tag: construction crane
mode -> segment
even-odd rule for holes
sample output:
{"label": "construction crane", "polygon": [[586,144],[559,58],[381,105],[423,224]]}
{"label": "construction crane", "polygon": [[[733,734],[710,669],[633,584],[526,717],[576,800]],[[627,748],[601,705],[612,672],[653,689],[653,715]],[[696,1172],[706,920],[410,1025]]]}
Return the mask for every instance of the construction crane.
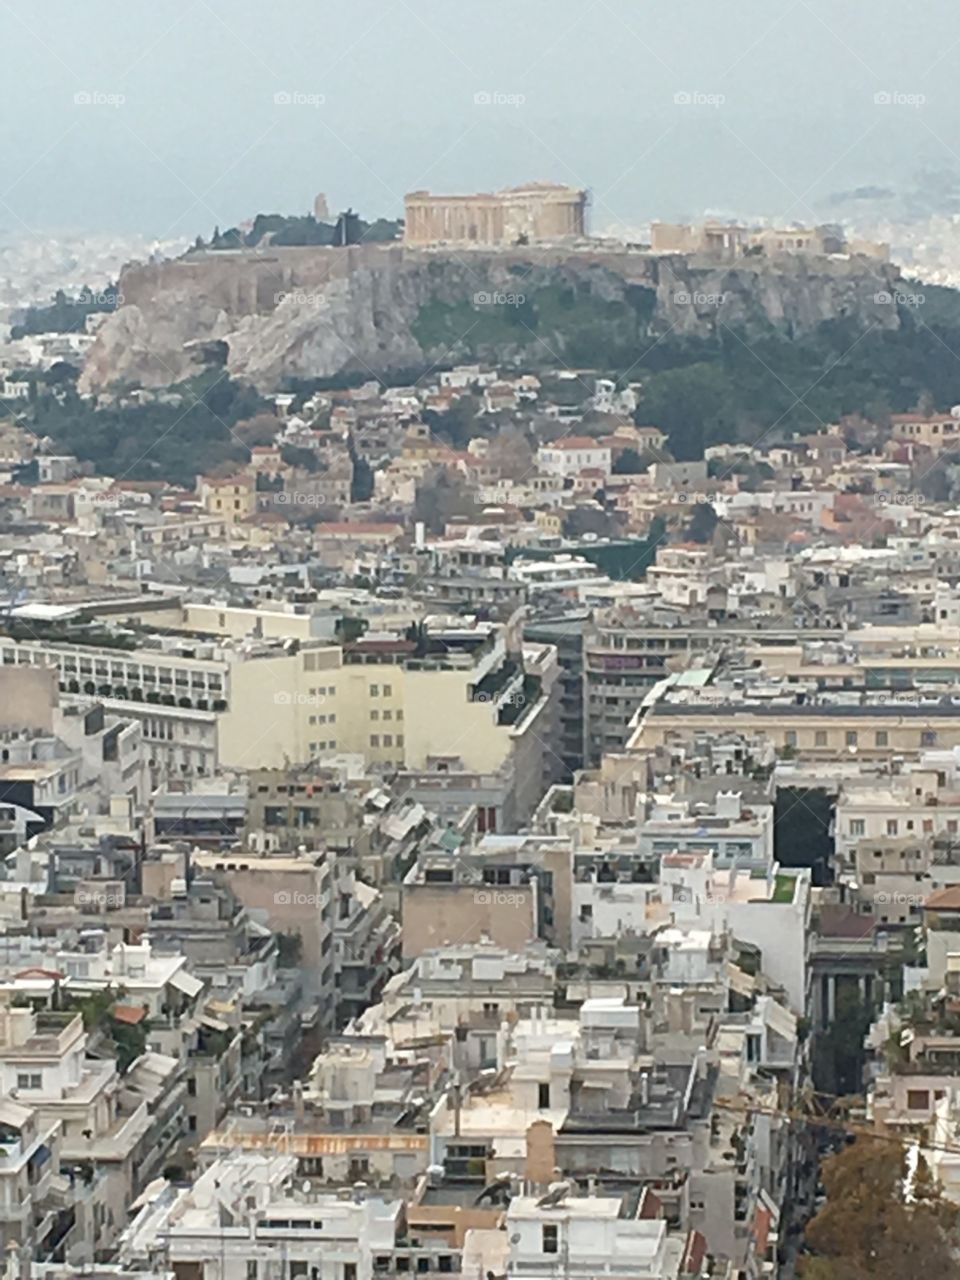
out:
{"label": "construction crane", "polygon": [[765,1106],[739,1099],[713,1099],[716,1109],[746,1115],[762,1115],[795,1123],[893,1144],[903,1148],[913,1142],[925,1149],[960,1155],[960,1143],[941,1143],[911,1135],[898,1136],[873,1127],[866,1122],[851,1120],[847,1112],[854,1102],[859,1104],[863,1101],[856,1095],[848,1097],[813,1092],[807,1096],[806,1105],[792,1106]]}

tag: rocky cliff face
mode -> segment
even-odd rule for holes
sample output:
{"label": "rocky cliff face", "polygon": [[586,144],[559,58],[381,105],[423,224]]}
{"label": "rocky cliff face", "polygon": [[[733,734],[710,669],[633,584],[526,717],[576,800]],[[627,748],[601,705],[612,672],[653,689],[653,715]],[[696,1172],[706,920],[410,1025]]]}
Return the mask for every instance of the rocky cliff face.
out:
{"label": "rocky cliff face", "polygon": [[748,339],[773,332],[800,337],[828,319],[846,318],[865,328],[899,328],[895,268],[863,259],[743,259],[728,266],[681,256],[654,258],[639,253],[518,249],[503,253],[412,251],[396,245],[343,249],[296,249],[191,255],[175,263],[127,268],[119,284],[126,303],[102,326],[83,371],[81,388],[92,392],[115,384],[170,385],[196,373],[198,347],[215,340],[227,344],[229,373],[268,391],[289,378],[322,378],[349,371],[378,373],[474,358],[514,361],[529,368],[577,361],[591,338],[639,358],[651,339],[664,336],[712,338],[725,327]]}

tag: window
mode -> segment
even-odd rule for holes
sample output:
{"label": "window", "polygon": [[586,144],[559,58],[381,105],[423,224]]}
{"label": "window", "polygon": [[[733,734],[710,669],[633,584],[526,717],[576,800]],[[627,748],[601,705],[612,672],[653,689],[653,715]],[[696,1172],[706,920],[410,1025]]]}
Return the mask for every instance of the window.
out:
{"label": "window", "polygon": [[545,1223],[542,1227],[542,1252],[550,1254],[555,1254],[559,1251],[558,1228],[557,1224]]}
{"label": "window", "polygon": [[17,1089],[38,1090],[42,1087],[42,1073],[17,1073]]}
{"label": "window", "polygon": [[785,732],[785,745],[788,747],[797,747],[797,732],[790,730]]}
{"label": "window", "polygon": [[392,697],[392,685],[386,683],[383,687],[383,696],[388,697]]}
{"label": "window", "polygon": [[370,747],[379,747],[379,735],[374,734],[370,736]]}
{"label": "window", "polygon": [[928,747],[935,746],[937,741],[937,733],[933,730],[925,730],[921,732],[921,746]]}
{"label": "window", "polygon": [[246,1263],[246,1280],[258,1280],[258,1263],[254,1260],[248,1260]]}
{"label": "window", "polygon": [[379,685],[375,684],[371,684],[369,690],[371,696],[378,696],[379,692]]}
{"label": "window", "polygon": [[827,732],[824,730],[817,730],[815,733],[815,746],[819,747],[823,747],[827,746]]}
{"label": "window", "polygon": [[550,1087],[549,1083],[538,1083],[538,1108],[542,1109],[546,1109],[550,1107]]}
{"label": "window", "polygon": [[907,1090],[907,1109],[911,1111],[924,1111],[928,1109],[929,1105],[929,1091],[922,1089]]}
{"label": "window", "polygon": [[898,836],[898,819],[887,819],[886,824],[886,834],[889,836]]}
{"label": "window", "polygon": [[846,745],[849,747],[857,747],[858,737],[856,731],[847,731],[845,737]]}

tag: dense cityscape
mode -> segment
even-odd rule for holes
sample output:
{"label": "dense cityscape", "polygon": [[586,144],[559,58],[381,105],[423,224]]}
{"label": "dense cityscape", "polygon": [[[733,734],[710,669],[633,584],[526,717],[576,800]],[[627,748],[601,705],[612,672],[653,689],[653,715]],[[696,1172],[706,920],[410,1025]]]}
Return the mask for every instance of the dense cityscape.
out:
{"label": "dense cityscape", "polygon": [[[524,74],[470,80],[465,105],[503,142],[493,167],[478,124],[477,184],[461,182],[438,113],[430,169],[411,160],[403,189],[381,175],[418,148],[402,103],[380,120],[331,141],[337,62],[387,80],[375,24],[324,14],[337,60],[316,84],[275,76],[273,38],[300,1],[285,0],[243,51],[268,77],[276,154],[313,119],[323,156],[292,209],[254,132],[229,41],[251,17],[180,6],[169,26],[108,30],[104,0],[91,0],[91,22],[124,73],[76,80],[62,31],[12,0],[11,65],[31,46],[102,150],[97,183],[37,214],[30,185],[61,143],[40,138],[24,169],[9,159],[0,204],[0,1278],[10,1280],[836,1280],[960,1278],[960,182],[917,145],[917,176],[893,178],[857,142],[823,155],[816,191],[787,131],[756,162],[785,188],[744,181],[738,214],[707,169],[723,128],[739,144],[738,63],[793,55],[764,43],[787,13],[743,40],[717,81],[674,77],[673,20],[624,31],[650,78],[668,75],[676,161],[653,160],[655,133],[611,169],[597,122],[596,178],[577,152],[579,105],[562,155],[522,115],[537,86],[565,85],[550,40]],[[913,83],[875,77],[884,25],[850,45],[825,9],[817,39],[841,45],[894,156],[915,122],[940,147],[934,94],[953,36]],[[428,38],[437,80],[461,79],[491,33],[405,5],[388,41],[391,68]],[[190,25],[205,87],[175,80],[192,128],[158,117],[156,137],[123,104],[164,64],[162,50]],[[621,118],[613,75],[585,60],[596,122]],[[233,195],[195,179],[218,128]],[[679,186],[702,163],[700,213],[656,186],[659,163]],[[136,163],[173,153],[140,189],[112,150],[123,130]],[[227,116],[209,116],[209,86],[252,134],[239,152]],[[616,189],[649,167],[650,198]]]}

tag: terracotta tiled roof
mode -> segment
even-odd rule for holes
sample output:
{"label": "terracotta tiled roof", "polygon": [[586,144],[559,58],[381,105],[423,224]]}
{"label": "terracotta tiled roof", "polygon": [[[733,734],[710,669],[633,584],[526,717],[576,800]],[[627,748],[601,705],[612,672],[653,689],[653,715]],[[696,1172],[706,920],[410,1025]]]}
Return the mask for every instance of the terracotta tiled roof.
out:
{"label": "terracotta tiled roof", "polygon": [[937,891],[928,896],[923,903],[924,909],[931,910],[945,910],[960,911],[960,885],[953,885]]}

